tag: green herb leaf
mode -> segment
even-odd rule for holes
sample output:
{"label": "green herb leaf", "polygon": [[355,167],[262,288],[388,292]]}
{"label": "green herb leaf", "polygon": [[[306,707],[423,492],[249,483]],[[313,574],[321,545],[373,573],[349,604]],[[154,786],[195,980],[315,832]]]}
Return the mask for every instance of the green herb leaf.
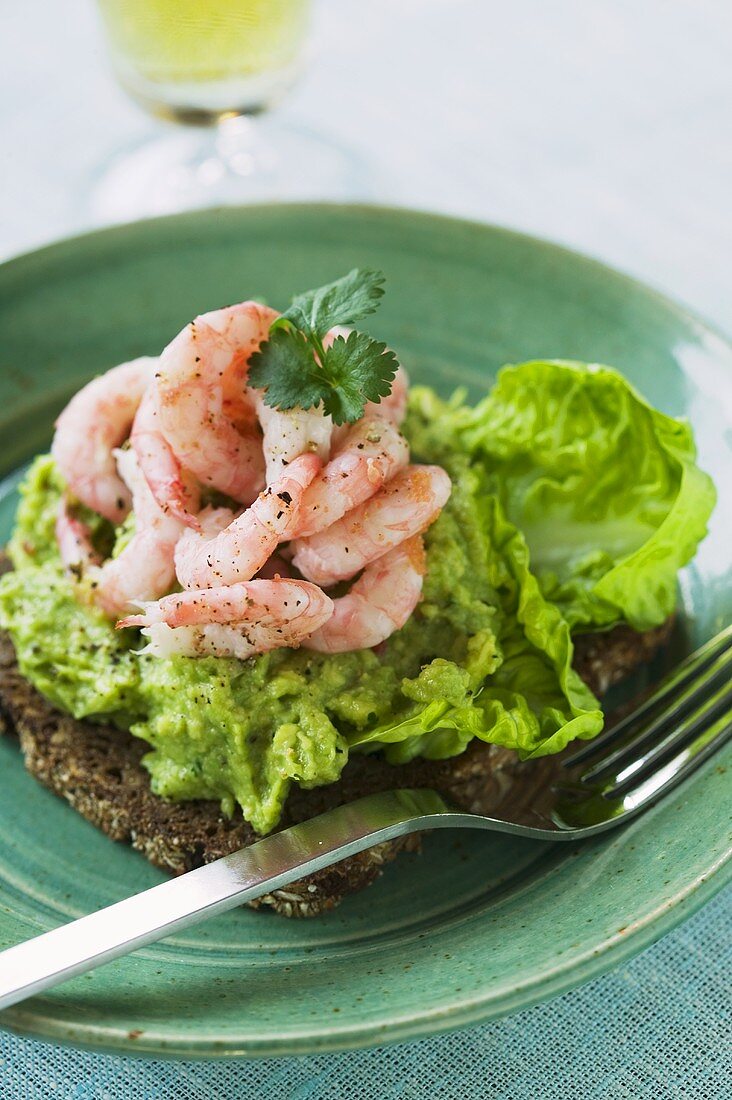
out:
{"label": "green herb leaf", "polygon": [[399,364],[393,352],[366,334],[353,331],[346,338],[338,336],[328,348],[324,347],[323,337],[335,325],[353,323],[356,319],[374,311],[383,292],[384,275],[379,272],[355,269],[340,280],[298,296],[287,311],[271,325],[269,338],[250,359],[249,384],[265,391],[264,400],[267,405],[284,411],[296,407],[308,409],[321,403],[337,425],[354,422],[360,418],[368,401],[378,402],[389,394]]}
{"label": "green herb leaf", "polygon": [[395,355],[384,343],[376,341],[365,334],[352,331],[346,339],[339,336],[325,352],[321,373],[327,381],[328,390],[323,399],[326,412],[330,414],[337,425],[358,420],[363,416],[366,401],[378,401],[390,393],[392,383],[399,365]]}
{"label": "green herb leaf", "polygon": [[268,341],[251,357],[248,378],[249,385],[265,390],[265,404],[285,411],[294,407],[311,408],[320,403],[327,391],[326,380],[314,357],[313,350],[305,334],[293,329],[278,329],[273,331]]}
{"label": "green herb leaf", "polygon": [[289,322],[296,328],[307,334],[322,337],[328,330],[337,325],[350,325],[367,315],[375,312],[384,293],[383,285],[385,280],[383,273],[378,271],[354,269],[345,276],[331,283],[296,296],[291,305],[275,323],[273,327],[278,328]]}

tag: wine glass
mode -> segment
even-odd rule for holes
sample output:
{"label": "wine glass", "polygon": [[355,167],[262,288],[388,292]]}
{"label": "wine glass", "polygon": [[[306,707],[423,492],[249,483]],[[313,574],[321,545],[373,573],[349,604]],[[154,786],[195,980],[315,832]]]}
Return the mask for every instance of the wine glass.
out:
{"label": "wine glass", "polygon": [[300,71],[311,13],[310,0],[98,0],[115,74],[122,86],[140,106],[167,123],[159,135],[118,156],[94,183],[91,209],[101,220],[122,220],[197,207],[269,199],[340,198],[363,194],[365,172],[354,156],[313,133],[280,123],[265,113],[288,92]]}

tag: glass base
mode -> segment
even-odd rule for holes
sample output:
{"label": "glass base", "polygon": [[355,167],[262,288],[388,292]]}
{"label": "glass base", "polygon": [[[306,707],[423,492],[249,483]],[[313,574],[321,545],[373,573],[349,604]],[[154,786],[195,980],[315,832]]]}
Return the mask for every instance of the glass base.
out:
{"label": "glass base", "polygon": [[209,129],[170,127],[167,132],[116,157],[94,182],[87,207],[96,223],[127,221],[202,207],[266,201],[329,200],[356,200],[369,198],[370,189],[366,167],[356,155],[328,142],[324,137],[262,117],[228,117]]}

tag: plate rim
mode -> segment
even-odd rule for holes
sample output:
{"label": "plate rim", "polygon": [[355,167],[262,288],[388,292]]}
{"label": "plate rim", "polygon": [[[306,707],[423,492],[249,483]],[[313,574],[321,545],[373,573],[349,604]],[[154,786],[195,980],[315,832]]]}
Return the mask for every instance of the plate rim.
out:
{"label": "plate rim", "polygon": [[[37,1016],[39,1028],[24,1024],[24,1010],[11,1008],[0,1014],[0,1024],[22,1037],[95,1052],[171,1061],[229,1060],[327,1054],[395,1045],[499,1020],[560,996],[599,977],[642,952],[695,913],[732,881],[732,848],[722,859],[640,922],[610,937],[579,961],[568,959],[554,969],[490,1002],[490,1012],[486,1014],[487,997],[473,999],[470,1003],[384,1024],[365,1024],[326,1031],[303,1031],[297,1039],[257,1038],[241,1043],[208,1035],[201,1042],[188,1038],[179,1046],[149,1030],[136,1039],[123,1029],[68,1023],[61,1017]],[[698,775],[715,766],[713,757]]]}
{"label": "plate rim", "polygon": [[[692,915],[732,880],[732,848],[640,921],[611,936],[583,956],[565,959],[556,967],[496,997],[489,992],[461,1004],[382,1023],[371,1022],[323,1031],[322,1025],[284,1039],[264,1034],[243,1042],[207,1035],[200,1040],[186,1036],[180,1046],[152,1030],[133,1040],[124,1029],[70,1021],[63,1013],[52,1016],[27,1011],[33,1000],[0,1013],[0,1026],[21,1036],[94,1051],[164,1059],[227,1059],[327,1053],[405,1042],[501,1018],[563,994],[603,974],[637,954]],[[582,263],[667,310],[698,331],[700,339],[713,338],[732,356],[732,338],[694,309],[643,280],[596,257],[547,238],[494,223],[406,206],[363,203],[309,202],[287,203],[272,202],[200,209],[91,229],[6,258],[0,265],[0,278],[11,278],[33,264],[51,261],[66,250],[83,249],[99,241],[122,240],[131,233],[156,232],[157,228],[224,218],[256,217],[257,213],[288,213],[330,212],[425,223],[437,223],[512,240]],[[714,757],[703,770],[714,766]]]}
{"label": "plate rim", "polygon": [[424,222],[435,221],[461,226],[467,230],[485,231],[564,255],[580,261],[604,274],[631,285],[634,289],[663,306],[669,307],[683,318],[723,343],[732,356],[732,331],[728,332],[718,323],[710,319],[699,309],[620,266],[607,262],[594,253],[572,247],[550,236],[521,230],[512,226],[432,209],[385,203],[314,200],[297,202],[277,201],[207,207],[84,229],[53,240],[46,244],[14,253],[0,260],[0,277],[11,268],[31,261],[40,260],[67,246],[81,246],[100,237],[122,236],[132,230],[142,231],[146,228],[202,219],[207,216],[225,217],[258,212],[287,211],[296,212],[314,210],[371,214],[402,217]]}

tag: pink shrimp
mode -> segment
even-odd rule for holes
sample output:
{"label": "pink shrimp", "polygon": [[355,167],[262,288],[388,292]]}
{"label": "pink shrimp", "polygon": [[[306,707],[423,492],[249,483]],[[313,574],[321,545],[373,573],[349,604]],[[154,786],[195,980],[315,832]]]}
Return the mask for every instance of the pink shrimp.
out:
{"label": "pink shrimp", "polygon": [[334,612],[330,619],[302,643],[305,648],[327,653],[333,653],[375,647],[406,623],[420,599],[426,566],[422,536],[413,536],[368,566],[348,593],[334,601]]}
{"label": "pink shrimp", "polygon": [[373,497],[320,533],[296,541],[293,563],[303,576],[325,587],[338,581],[348,579],[393,548],[426,528],[436,519],[451,493],[451,482],[446,472],[439,467],[411,465],[401,470]]}
{"label": "pink shrimp", "polygon": [[[247,504],[254,500],[263,485],[263,461],[261,439],[253,422],[247,426],[248,399],[245,388],[248,362],[252,354],[268,336],[270,324],[277,315],[273,310],[254,302],[245,302],[202,315],[185,327],[163,351],[156,377],[157,405],[161,430],[181,466],[190,471],[203,483]],[[233,420],[238,420],[241,432]]]}
{"label": "pink shrimp", "polygon": [[198,532],[207,539],[212,539],[227,528],[234,520],[243,514],[241,510],[236,512],[226,507],[216,507],[209,505],[197,514]]}
{"label": "pink shrimp", "polygon": [[[267,487],[247,510],[221,529],[226,510],[216,509],[204,516],[205,533],[201,535],[187,529],[178,543],[175,553],[176,572],[180,583],[187,588],[213,588],[251,579],[265,563],[279,542],[286,540],[297,521],[304,491],[321,469],[320,461],[315,454],[304,454],[292,461],[276,481]],[[219,533],[211,537],[218,525]]]}
{"label": "pink shrimp", "polygon": [[56,517],[55,533],[62,562],[66,569],[79,579],[87,569],[100,565],[101,557],[94,548],[89,529],[70,509],[68,497],[64,496],[60,502]]}
{"label": "pink shrimp", "polygon": [[117,623],[118,628],[141,627],[150,642],[144,651],[160,656],[180,655],[192,657],[213,656],[232,656],[242,659],[277,648],[298,646],[304,638],[321,628],[333,613],[333,602],[320,588],[305,581],[280,579],[243,582],[218,588],[184,592],[167,596],[155,603],[143,603],[141,614],[131,615]]}
{"label": "pink shrimp", "polygon": [[132,538],[117,557],[100,564],[100,560],[93,547],[88,529],[62,505],[57,518],[56,530],[62,559],[67,568],[79,578],[89,579],[93,601],[109,616],[115,618],[137,601],[156,599],[171,588],[175,579],[174,564],[174,547],[183,529],[179,521],[163,512],[156,503],[138,466],[133,451],[115,451],[119,471],[132,494],[136,528]]}
{"label": "pink shrimp", "polygon": [[179,568],[181,577],[177,578],[184,587],[199,587],[195,582],[187,586],[182,578],[194,580],[193,570],[203,551],[203,547],[225,530],[238,518],[242,515],[242,511],[236,512],[226,507],[214,507],[208,504],[196,517],[195,534],[191,533],[181,537],[176,547],[175,557],[177,574]]}
{"label": "pink shrimp", "polygon": [[190,477],[186,480],[179,462],[161,430],[157,402],[157,387],[153,385],[146,390],[133,421],[130,441],[139,465],[153,496],[162,509],[185,525],[198,531],[199,523],[191,509]]}
{"label": "pink shrimp", "polygon": [[58,418],[51,452],[72,494],[90,508],[115,523],[121,522],[129,510],[131,499],[128,489],[118,474],[112,451],[126,439],[142,396],[153,376],[158,359],[143,357],[113,368],[84,386],[71,400]]}
{"label": "pink shrimp", "polygon": [[307,489],[303,497],[298,524],[293,536],[303,538],[321,531],[370,498],[401,468],[407,465],[410,457],[408,444],[395,425],[387,420],[371,415],[351,426],[333,457]]}
{"label": "pink shrimp", "polygon": [[134,451],[117,451],[118,468],[132,493],[136,527],[132,539],[117,557],[104,563],[98,575],[95,592],[95,601],[109,616],[114,617],[139,600],[155,599],[171,588],[175,579],[174,548],[184,528],[180,521],[164,512],[156,502],[138,465]]}
{"label": "pink shrimp", "polygon": [[277,480],[289,463],[298,456],[307,453],[316,454],[323,462],[327,461],[330,450],[330,444],[333,427],[331,417],[325,415],[322,406],[306,410],[299,408],[282,411],[266,405],[262,392],[254,390],[253,394],[259,422],[263,432],[263,448],[266,472],[266,483],[270,485]]}

